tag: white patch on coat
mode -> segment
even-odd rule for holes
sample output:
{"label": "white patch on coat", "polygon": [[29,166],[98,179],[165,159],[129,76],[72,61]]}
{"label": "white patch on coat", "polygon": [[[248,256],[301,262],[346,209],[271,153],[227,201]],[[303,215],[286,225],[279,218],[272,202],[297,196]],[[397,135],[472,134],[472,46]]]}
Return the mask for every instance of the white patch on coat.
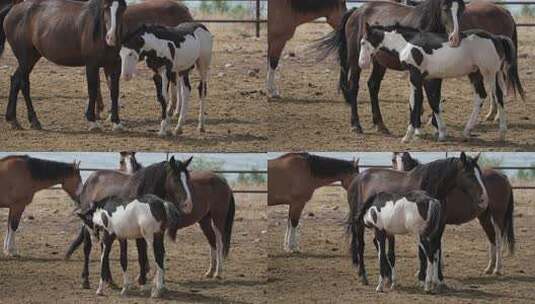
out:
{"label": "white patch on coat", "polygon": [[113,1],[110,8],[111,24],[109,29],[106,35],[106,43],[110,46],[115,46],[117,43],[116,31],[117,25],[117,12],[119,5],[118,1]]}
{"label": "white patch on coat", "polygon": [[488,193],[484,184],[482,180],[481,173],[479,169],[480,168],[475,167],[474,169],[474,173],[479,184],[482,189],[482,200],[481,205],[479,205],[480,208],[485,209],[488,207],[489,200]]}
{"label": "white patch on coat", "polygon": [[185,210],[181,210],[184,212],[188,214],[192,212],[193,205],[191,193],[187,182],[187,178],[186,173],[182,172],[180,174],[180,179],[183,187],[186,193],[186,200],[184,204],[185,208]]}
{"label": "white patch on coat", "polygon": [[[370,207],[364,216],[364,221],[366,225],[375,227],[380,230],[384,230],[391,234],[402,234],[413,233],[419,236],[425,229],[427,224],[425,219],[420,216],[416,202],[409,201],[404,197],[396,201],[386,201],[380,212],[376,206]],[[373,209],[377,215],[377,222],[374,223],[371,213]]]}

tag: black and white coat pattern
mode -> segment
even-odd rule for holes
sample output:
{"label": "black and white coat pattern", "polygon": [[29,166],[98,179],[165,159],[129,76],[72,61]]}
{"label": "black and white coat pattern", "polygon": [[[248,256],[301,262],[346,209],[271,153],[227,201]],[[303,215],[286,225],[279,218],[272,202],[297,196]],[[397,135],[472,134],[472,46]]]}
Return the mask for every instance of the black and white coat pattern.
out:
{"label": "black and white coat pattern", "polygon": [[[389,254],[387,258],[387,250],[385,242],[388,236],[393,236],[399,234],[412,234],[417,235],[419,245],[425,252],[428,262],[425,284],[425,291],[430,292],[434,285],[439,285],[438,273],[441,236],[441,229],[443,229],[441,222],[442,207],[440,201],[431,197],[425,191],[412,191],[404,194],[382,192],[376,195],[371,202],[363,217],[364,226],[375,229],[375,241],[378,252],[380,273],[378,286],[375,291],[382,292],[385,285],[389,284],[393,289],[395,285],[395,254],[394,248],[388,248]],[[389,241],[389,246],[394,246],[394,243]]]}
{"label": "black and white coat pattern", "polygon": [[[410,122],[402,142],[410,142],[415,134],[420,135],[422,98],[422,81],[433,79],[457,78],[468,75],[475,92],[472,113],[466,125],[463,135],[468,138],[478,119],[482,103],[489,93],[493,102],[498,105],[499,127],[499,140],[504,140],[507,127],[503,95],[507,90],[506,81],[510,83],[513,89],[523,97],[523,91],[517,72],[517,60],[515,48],[511,40],[504,36],[496,36],[481,30],[471,30],[460,33],[461,41],[459,47],[450,47],[447,35],[418,31],[418,30],[397,25],[387,27],[377,26],[365,25],[365,34],[361,42],[361,52],[359,58],[359,65],[364,68],[369,65],[372,55],[379,50],[392,53],[399,57],[400,61],[408,70],[410,74],[411,93],[410,98]],[[438,140],[445,140],[447,136],[446,126],[440,114],[441,110],[440,99],[429,100],[434,116],[434,123],[438,133]]]}
{"label": "black and white coat pattern", "polygon": [[[169,133],[167,127],[169,123],[169,119],[173,114],[177,115],[180,109],[180,114],[177,125],[174,131],[175,135],[182,133],[182,127],[186,120],[191,90],[189,79],[189,71],[196,67],[200,76],[200,83],[198,88],[200,99],[199,119],[198,130],[204,133],[205,98],[207,94],[207,85],[209,69],[211,64],[213,44],[213,36],[203,24],[192,22],[180,24],[176,27],[166,27],[154,25],[148,26],[143,26],[126,38],[121,49],[120,54],[122,61],[122,69],[121,73],[125,80],[132,78],[136,71],[136,65],[138,61],[145,60],[147,65],[154,73],[153,79],[156,87],[158,101],[162,106],[161,117],[162,121],[160,128],[159,135],[164,136]],[[171,101],[168,93],[171,88]]]}

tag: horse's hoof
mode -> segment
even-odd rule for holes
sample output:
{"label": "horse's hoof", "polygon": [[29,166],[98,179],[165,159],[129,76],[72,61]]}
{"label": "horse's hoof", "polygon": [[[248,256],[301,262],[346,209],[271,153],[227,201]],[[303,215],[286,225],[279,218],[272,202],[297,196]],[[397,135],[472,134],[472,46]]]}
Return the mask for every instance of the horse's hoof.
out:
{"label": "horse's hoof", "polygon": [[155,288],[153,288],[151,292],[151,297],[154,298],[158,298],[162,296],[163,292],[163,290]]}
{"label": "horse's hoof", "polygon": [[104,296],[104,294],[103,290],[99,288],[98,290],[97,288],[96,295],[100,296]]}
{"label": "horse's hoof", "polygon": [[89,126],[88,130],[91,132],[96,131],[100,131],[101,129],[100,125],[99,123],[95,121],[96,122],[89,122]]}
{"label": "horse's hoof", "polygon": [[161,130],[158,132],[158,136],[161,137],[165,137],[169,135],[170,133],[169,131],[165,130]]}
{"label": "horse's hoof", "polygon": [[15,130],[23,130],[22,126],[19,124],[18,120],[12,120],[14,121],[9,121],[9,125],[10,124],[12,129]]}
{"label": "horse's hoof", "polygon": [[214,271],[208,270],[210,271],[207,271],[204,275],[204,277],[208,278],[212,278],[214,275]]}
{"label": "horse's hoof", "polygon": [[385,135],[389,135],[391,134],[388,128],[382,124],[380,124],[376,126],[376,130],[377,132]]}
{"label": "horse's hoof", "polygon": [[120,293],[121,296],[127,296],[129,294],[130,286],[126,286],[124,287],[123,287]]}
{"label": "horse's hoof", "polygon": [[203,127],[198,127],[198,132],[201,133],[205,133],[205,128]]}
{"label": "horse's hoof", "polygon": [[114,132],[119,132],[117,133],[125,131],[125,128],[123,124],[119,123],[113,123],[112,130]]}
{"label": "horse's hoof", "polygon": [[361,126],[352,126],[352,128],[351,128],[353,132],[359,134],[363,134],[363,130]]}
{"label": "horse's hoof", "polygon": [[494,270],[492,273],[493,275],[498,276],[502,276],[502,275],[501,271],[497,270]]}
{"label": "horse's hoof", "polygon": [[379,293],[380,293],[384,292],[383,288],[379,286],[376,288],[376,292]]}
{"label": "horse's hoof", "polygon": [[182,128],[177,128],[173,131],[173,135],[176,136],[183,134]]}
{"label": "horse's hoof", "polygon": [[217,273],[215,274],[214,274],[213,278],[218,280],[222,280],[223,278],[221,274]]}
{"label": "horse's hoof", "polygon": [[85,289],[90,289],[90,284],[88,280],[84,280],[82,283],[82,288]]}
{"label": "horse's hoof", "polygon": [[35,119],[31,121],[31,129],[38,130],[42,130],[42,127],[40,123],[37,119]]}
{"label": "horse's hoof", "polygon": [[405,137],[402,138],[401,142],[405,144],[410,142],[411,141],[410,137],[405,136]]}

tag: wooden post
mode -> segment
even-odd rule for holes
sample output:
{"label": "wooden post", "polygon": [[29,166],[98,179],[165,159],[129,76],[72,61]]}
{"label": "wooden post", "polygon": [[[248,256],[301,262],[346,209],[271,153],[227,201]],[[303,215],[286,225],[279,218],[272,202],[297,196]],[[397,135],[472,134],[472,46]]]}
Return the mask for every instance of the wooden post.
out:
{"label": "wooden post", "polygon": [[260,36],[260,11],[261,9],[260,4],[260,0],[256,0],[256,37],[259,38]]}

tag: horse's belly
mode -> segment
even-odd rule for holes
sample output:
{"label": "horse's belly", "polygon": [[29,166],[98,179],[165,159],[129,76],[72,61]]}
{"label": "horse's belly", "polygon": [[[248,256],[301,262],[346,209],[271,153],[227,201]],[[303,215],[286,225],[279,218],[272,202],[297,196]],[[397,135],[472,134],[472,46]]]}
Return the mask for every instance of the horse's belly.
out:
{"label": "horse's belly", "polygon": [[177,71],[184,71],[194,66],[199,56],[200,50],[200,41],[192,36],[187,36],[186,41],[180,44],[180,47],[176,48],[175,60],[174,64]]}
{"label": "horse's belly", "polygon": [[460,54],[453,56],[441,56],[439,54],[432,56],[429,61],[425,66],[424,69],[429,75],[425,78],[432,79],[437,78],[441,79],[452,78],[457,78],[465,76],[477,70],[474,66],[470,58],[471,57],[465,57]]}

